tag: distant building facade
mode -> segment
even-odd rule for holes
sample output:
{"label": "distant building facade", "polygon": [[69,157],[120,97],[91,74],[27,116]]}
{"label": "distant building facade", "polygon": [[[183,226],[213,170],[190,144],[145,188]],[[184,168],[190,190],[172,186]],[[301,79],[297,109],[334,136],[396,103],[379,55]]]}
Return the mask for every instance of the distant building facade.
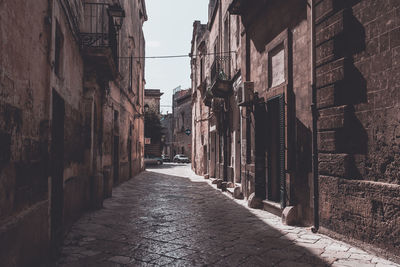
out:
{"label": "distant building facade", "polygon": [[174,121],[173,126],[173,144],[172,153],[174,157],[177,154],[183,154],[191,158],[192,148],[192,114],[191,105],[192,101],[191,96],[192,92],[191,89],[182,90],[179,86],[178,88],[174,90],[173,99],[173,117]]}
{"label": "distant building facade", "polygon": [[[160,100],[163,93],[161,93],[160,89],[145,89],[144,107],[145,113],[151,113],[157,117],[159,119],[161,119],[160,108]],[[145,145],[145,154],[148,155],[157,156],[161,156],[162,145],[161,140],[155,140],[155,139],[148,136],[145,136],[147,142]]]}
{"label": "distant building facade", "polygon": [[193,31],[191,49],[191,53],[193,58],[191,66],[192,74],[192,130],[192,168],[195,173],[199,175],[208,175],[209,157],[209,153],[215,151],[215,147],[210,151],[209,142],[209,116],[210,112],[209,107],[204,104],[203,101],[207,92],[207,80],[206,67],[209,62],[209,58],[207,55],[208,35],[207,24],[201,24],[200,21],[195,21],[193,25]]}
{"label": "distant building facade", "polygon": [[161,116],[162,136],[161,140],[162,144],[162,155],[166,155],[170,157],[171,161],[173,158],[173,148],[172,150],[173,144],[173,127],[174,121],[173,114],[169,113],[170,114],[162,114]]}
{"label": "distant building facade", "polygon": [[157,113],[158,114],[160,114],[160,100],[163,93],[161,93],[160,89],[145,89],[145,95],[144,102],[145,108],[153,111]]}
{"label": "distant building facade", "polygon": [[143,121],[144,75],[144,38],[142,26],[147,19],[145,1],[96,1],[64,0],[56,1],[38,0],[33,2],[17,1],[0,1],[0,8],[0,117],[0,263],[5,266],[38,266],[48,258],[49,252],[56,253],[65,233],[86,209],[102,207],[103,199],[112,195],[112,187],[132,177],[144,169],[143,154],[144,150]]}
{"label": "distant building facade", "polygon": [[[198,173],[217,180],[221,188],[228,188],[249,200],[249,206],[262,208],[287,218],[288,213],[293,220],[285,222],[314,226],[315,230],[368,243],[398,255],[399,229],[400,208],[398,203],[400,192],[399,178],[400,168],[398,127],[400,110],[398,52],[400,45],[400,25],[396,23],[400,6],[400,2],[387,0],[379,1],[368,0],[346,1],[325,0],[319,1],[281,1],[209,0],[209,22],[203,25],[199,22],[194,23],[191,55],[194,141],[193,146],[193,169]],[[203,144],[200,137],[208,126],[208,138]]]}

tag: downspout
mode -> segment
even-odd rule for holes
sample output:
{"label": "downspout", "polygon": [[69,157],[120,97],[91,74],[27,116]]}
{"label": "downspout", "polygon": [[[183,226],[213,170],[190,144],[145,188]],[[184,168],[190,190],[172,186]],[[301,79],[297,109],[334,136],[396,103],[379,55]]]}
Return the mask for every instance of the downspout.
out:
{"label": "downspout", "polygon": [[313,193],[314,215],[314,225],[312,228],[312,232],[316,233],[319,229],[319,186],[318,163],[318,157],[317,126],[318,115],[317,110],[317,105],[316,82],[316,74],[315,70],[316,64],[315,36],[315,0],[310,0],[311,18],[311,78],[312,100],[311,108],[312,112],[312,163],[313,185]]}
{"label": "downspout", "polygon": [[[45,95],[45,114],[49,123],[48,128],[49,126],[48,130],[50,130],[50,123],[52,119],[51,110],[52,100],[51,102],[52,94],[52,54],[53,48],[52,44],[53,36],[53,18],[54,0],[48,0],[48,12],[45,18],[45,22],[48,28],[47,27],[48,33],[48,43],[47,41],[48,51],[47,58],[48,68],[47,72],[48,72],[47,80],[48,86],[47,91]],[[49,142],[51,141],[49,138]]]}

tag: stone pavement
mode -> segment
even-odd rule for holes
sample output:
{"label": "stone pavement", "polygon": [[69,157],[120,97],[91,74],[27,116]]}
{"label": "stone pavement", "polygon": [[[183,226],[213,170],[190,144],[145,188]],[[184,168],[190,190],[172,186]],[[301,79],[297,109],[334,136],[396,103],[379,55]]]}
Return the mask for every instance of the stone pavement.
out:
{"label": "stone pavement", "polygon": [[65,240],[62,255],[55,266],[206,266],[377,266],[400,266],[351,246],[320,234],[312,234],[308,228],[286,226],[282,224],[280,218],[264,211],[248,209],[244,200],[234,200],[223,193],[212,188],[209,182],[191,172],[189,165],[167,164],[149,169],[114,190],[112,198],[105,201],[103,209],[86,214],[75,224]]}

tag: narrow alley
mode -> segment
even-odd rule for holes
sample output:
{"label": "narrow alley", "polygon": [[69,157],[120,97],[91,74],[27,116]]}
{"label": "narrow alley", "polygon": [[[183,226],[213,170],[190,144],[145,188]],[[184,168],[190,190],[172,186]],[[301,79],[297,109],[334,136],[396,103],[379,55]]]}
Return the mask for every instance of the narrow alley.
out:
{"label": "narrow alley", "polygon": [[376,257],[356,248],[320,234],[312,234],[308,228],[286,226],[282,224],[280,218],[267,212],[259,210],[252,210],[246,207],[243,200],[236,200],[215,190],[209,181],[193,174],[188,164],[165,164],[159,167],[153,167],[114,189],[112,198],[105,200],[103,209],[84,215],[73,227],[65,240],[58,266],[207,266],[321,266],[399,266],[394,263]]}
{"label": "narrow alley", "polygon": [[356,266],[400,266],[400,0],[78,0],[0,0],[0,267],[239,266]]}

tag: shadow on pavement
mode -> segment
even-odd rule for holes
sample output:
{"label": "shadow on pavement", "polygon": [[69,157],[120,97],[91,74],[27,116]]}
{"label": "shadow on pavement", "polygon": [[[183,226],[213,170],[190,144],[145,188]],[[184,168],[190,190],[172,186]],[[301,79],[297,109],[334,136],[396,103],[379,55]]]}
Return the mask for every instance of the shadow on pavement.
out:
{"label": "shadow on pavement", "polygon": [[187,163],[175,163],[167,162],[169,163],[164,163],[160,165],[146,165],[146,169],[147,171],[151,171],[153,169],[166,169],[173,168],[177,167],[190,166],[190,163],[186,164]]}
{"label": "shadow on pavement", "polygon": [[[116,188],[111,199],[105,200],[104,209],[86,215],[75,224],[64,243],[63,256],[58,262],[58,266],[145,266],[149,265],[186,266],[325,266],[330,265],[306,248],[300,246],[289,240],[278,230],[267,224],[247,209],[209,186],[207,182],[192,181],[187,178],[155,172],[147,171]],[[289,232],[296,228],[286,227]],[[167,164],[159,167],[169,168]]]}

